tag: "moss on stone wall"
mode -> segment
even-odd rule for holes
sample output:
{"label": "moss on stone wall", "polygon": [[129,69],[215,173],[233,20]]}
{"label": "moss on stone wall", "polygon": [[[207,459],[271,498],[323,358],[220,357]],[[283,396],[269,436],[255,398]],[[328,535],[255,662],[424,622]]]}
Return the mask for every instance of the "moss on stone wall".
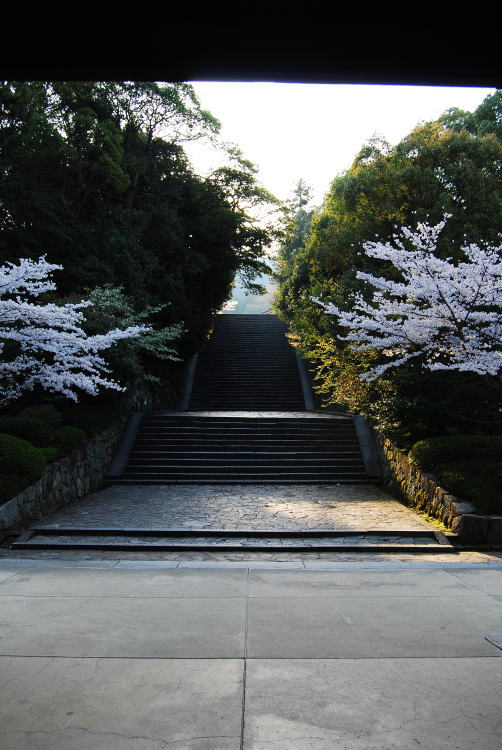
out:
{"label": "moss on stone wall", "polygon": [[407,504],[439,520],[463,541],[468,543],[495,544],[502,544],[502,518],[495,516],[486,516],[478,513],[475,507],[470,502],[465,502],[449,493],[439,485],[433,474],[423,472],[409,460],[407,453],[377,431],[374,431],[375,442],[382,467],[384,484],[391,493],[399,497]]}
{"label": "moss on stone wall", "polygon": [[110,465],[117,442],[123,430],[126,418],[122,417],[115,424],[76,448],[67,456],[51,464],[43,476],[0,507],[0,540],[6,537],[14,530],[50,514],[61,508],[74,502],[85,495],[100,488]]}

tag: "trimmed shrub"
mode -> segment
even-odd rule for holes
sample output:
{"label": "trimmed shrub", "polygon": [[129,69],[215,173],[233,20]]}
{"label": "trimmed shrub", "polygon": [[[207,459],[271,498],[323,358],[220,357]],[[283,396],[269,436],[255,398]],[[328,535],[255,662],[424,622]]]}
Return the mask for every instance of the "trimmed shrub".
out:
{"label": "trimmed shrub", "polygon": [[117,414],[111,409],[85,405],[81,407],[71,407],[65,410],[63,414],[65,424],[78,428],[84,432],[86,437],[92,437],[108,428],[117,418]]}
{"label": "trimmed shrub", "polygon": [[502,509],[502,495],[500,486],[497,486],[497,478],[502,472],[502,461],[496,463],[480,461],[463,461],[440,464],[435,470],[435,474],[441,486],[454,495],[473,503],[480,512],[498,514]]}
{"label": "trimmed shrub", "polygon": [[14,497],[31,484],[32,484],[32,480],[26,476],[18,475],[9,475],[0,473],[0,503],[6,502]]}
{"label": "trimmed shrub", "polygon": [[26,408],[19,412],[17,416],[20,417],[26,417],[39,420],[49,425],[54,430],[62,425],[63,419],[61,414],[55,407],[48,405],[41,405],[39,406],[34,406]]}
{"label": "trimmed shrub", "polygon": [[55,446],[46,446],[40,448],[40,450],[46,459],[49,463],[54,461],[58,459],[61,455],[61,449]]}
{"label": "trimmed shrub", "polygon": [[19,417],[10,417],[0,419],[0,432],[18,437],[31,443],[36,446],[45,446],[52,442],[53,428],[47,423],[38,419],[18,416]]}
{"label": "trimmed shrub", "polygon": [[26,474],[34,481],[42,475],[46,468],[46,461],[40,450],[27,441],[13,435],[0,433],[0,473],[12,474],[18,471],[22,474]]}
{"label": "trimmed shrub", "polygon": [[502,497],[500,479],[502,475],[502,436],[474,435],[451,435],[431,438],[417,442],[409,453],[409,459],[424,471],[433,471],[439,485],[452,494],[462,499],[473,503],[480,512],[489,513],[502,513]]}
{"label": "trimmed shrub", "polygon": [[40,450],[27,441],[13,435],[0,433],[0,475],[3,479],[0,483],[0,499],[5,502],[27,486],[41,477],[45,470],[47,465],[46,459]]}
{"label": "trimmed shrub", "polygon": [[431,438],[417,442],[412,448],[409,453],[410,460],[425,471],[432,471],[439,465],[463,460],[472,461],[499,461],[502,454],[502,436],[472,435],[451,435]]}
{"label": "trimmed shrub", "polygon": [[68,454],[75,448],[81,445],[84,441],[86,436],[84,431],[80,428],[67,425],[59,428],[54,434],[54,442],[58,450],[60,456]]}

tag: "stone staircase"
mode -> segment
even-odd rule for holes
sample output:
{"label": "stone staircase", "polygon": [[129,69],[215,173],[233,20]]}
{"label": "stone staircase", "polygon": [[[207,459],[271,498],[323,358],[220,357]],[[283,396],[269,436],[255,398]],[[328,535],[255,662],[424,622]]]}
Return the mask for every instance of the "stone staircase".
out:
{"label": "stone staircase", "polygon": [[213,334],[207,346],[199,355],[189,406],[190,411],[206,410],[303,411],[305,406],[295,353],[285,336],[286,326],[274,315],[246,315],[224,314],[216,316]]}
{"label": "stone staircase", "polygon": [[366,473],[352,417],[343,415],[333,418],[253,416],[240,417],[152,414],[143,419],[122,475],[113,480],[114,484],[314,484],[368,483],[374,480]]}
{"label": "stone staircase", "polygon": [[[122,451],[118,453],[106,485],[193,485],[226,485],[315,485],[357,485],[378,482],[379,476],[371,474],[373,464],[367,455],[366,437],[361,438],[363,457],[354,420],[349,414],[317,415],[305,410],[296,358],[284,335],[284,327],[275,317],[266,315],[223,315],[216,318],[214,333],[205,351],[200,355],[191,396],[189,412],[137,415],[124,434]],[[249,552],[257,553],[384,552],[444,553],[455,551],[448,539],[438,531],[419,529],[324,528],[291,528],[287,518],[282,529],[272,522],[267,528],[227,527],[198,528],[184,522],[178,527],[145,518],[141,528],[122,520],[119,513],[108,527],[86,518],[83,526],[70,521],[32,526],[12,544],[13,549],[45,549],[58,550],[85,549],[123,551],[222,553]],[[133,487],[128,503],[135,501]]]}
{"label": "stone staircase", "polygon": [[116,484],[263,484],[369,483],[374,479],[366,472],[352,416],[342,414],[329,418],[305,413],[302,388],[295,353],[285,337],[285,326],[273,315],[228,315],[216,316],[213,334],[206,348],[199,356],[187,413],[151,414],[143,417],[123,471],[109,482]]}

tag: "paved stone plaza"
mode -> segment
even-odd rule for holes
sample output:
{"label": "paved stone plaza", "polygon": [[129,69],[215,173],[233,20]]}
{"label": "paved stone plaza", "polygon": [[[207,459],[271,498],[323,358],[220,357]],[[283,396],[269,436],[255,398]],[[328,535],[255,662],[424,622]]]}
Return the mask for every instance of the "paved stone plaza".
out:
{"label": "paved stone plaza", "polygon": [[[415,536],[413,532],[432,528],[425,520],[380,490],[370,485],[356,486],[307,486],[298,488],[272,486],[187,486],[173,485],[138,487],[117,485],[90,495],[80,502],[47,518],[43,524],[51,527],[89,529],[85,535],[58,535],[57,543],[103,543],[119,545],[166,545],[166,538],[143,539],[133,534],[101,537],[92,534],[92,528],[159,529],[174,528],[178,529],[281,530],[297,532],[342,529],[361,530],[361,535],[309,539],[304,537],[276,539],[269,537],[260,539],[260,545],[298,547],[337,545],[380,545],[389,543],[385,531],[396,530],[404,532],[390,539],[391,544],[416,546],[437,545],[435,537]],[[244,534],[240,539],[198,536],[197,544],[212,547],[223,544],[235,549],[207,551],[201,550],[159,551],[163,559],[172,559],[189,554],[192,558],[230,560],[245,553],[238,550],[249,541]],[[284,555],[299,555],[298,559],[317,558],[336,559],[337,552],[313,550],[309,552],[282,552],[277,550],[269,552],[247,552],[255,559],[282,559]],[[184,539],[173,539],[172,543],[191,545],[193,541],[188,537]],[[36,539],[39,543],[55,541],[38,533]],[[362,532],[368,529],[383,532],[366,536]]]}
{"label": "paved stone plaza", "polygon": [[56,513],[46,520],[52,525],[71,526],[142,528],[274,529],[297,530],[341,528],[354,529],[403,529],[410,530],[431,528],[426,521],[382,490],[371,485],[346,486],[249,486],[209,485],[203,486],[175,485],[126,486],[116,485],[92,494],[83,500]]}

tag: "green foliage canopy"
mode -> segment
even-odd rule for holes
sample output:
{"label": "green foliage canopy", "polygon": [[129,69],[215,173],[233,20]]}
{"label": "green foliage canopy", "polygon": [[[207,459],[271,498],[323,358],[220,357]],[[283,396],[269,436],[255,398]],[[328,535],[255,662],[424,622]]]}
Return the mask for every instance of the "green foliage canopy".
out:
{"label": "green foliage canopy", "polygon": [[[413,226],[418,222],[436,224],[445,213],[452,214],[437,250],[439,258],[460,260],[457,248],[468,243],[495,244],[502,230],[502,133],[502,91],[486,98],[473,114],[451,109],[437,121],[419,125],[394,148],[376,137],[362,147],[349,170],[333,180],[323,206],[312,214],[309,233],[296,242],[300,225],[297,218],[281,251],[279,269],[279,288],[275,304],[277,312],[289,325],[292,337],[306,356],[316,364],[318,389],[327,404],[343,404],[351,410],[373,415],[389,434],[399,434],[407,440],[429,434],[440,434],[449,422],[467,430],[477,423],[492,423],[497,420],[500,385],[492,379],[460,378],[453,374],[427,375],[413,370],[393,373],[372,385],[361,381],[359,376],[368,370],[375,355],[371,352],[354,352],[350,345],[337,339],[340,334],[336,321],[321,313],[310,297],[317,297],[350,311],[355,292],[365,294],[365,283],[356,279],[357,270],[397,280],[396,271],[388,262],[370,257],[363,252],[363,243],[375,240],[390,242],[398,225]],[[457,404],[452,392],[452,381],[468,398]]]}
{"label": "green foliage canopy", "polygon": [[219,121],[202,108],[192,87],[188,83],[118,82],[30,82],[8,82],[0,86],[0,259],[14,261],[21,257],[36,258],[46,252],[48,261],[64,266],[57,279],[58,291],[65,297],[106,285],[122,289],[136,311],[144,307],[163,307],[157,318],[159,329],[183,323],[187,333],[183,347],[188,351],[196,347],[206,333],[212,316],[230,296],[232,280],[238,271],[249,284],[266,269],[262,256],[272,237],[271,230],[254,224],[247,210],[248,204],[268,204],[275,200],[257,182],[254,167],[235,151],[233,166],[204,179],[194,174],[181,145],[186,141],[201,138],[213,143],[220,129]]}

